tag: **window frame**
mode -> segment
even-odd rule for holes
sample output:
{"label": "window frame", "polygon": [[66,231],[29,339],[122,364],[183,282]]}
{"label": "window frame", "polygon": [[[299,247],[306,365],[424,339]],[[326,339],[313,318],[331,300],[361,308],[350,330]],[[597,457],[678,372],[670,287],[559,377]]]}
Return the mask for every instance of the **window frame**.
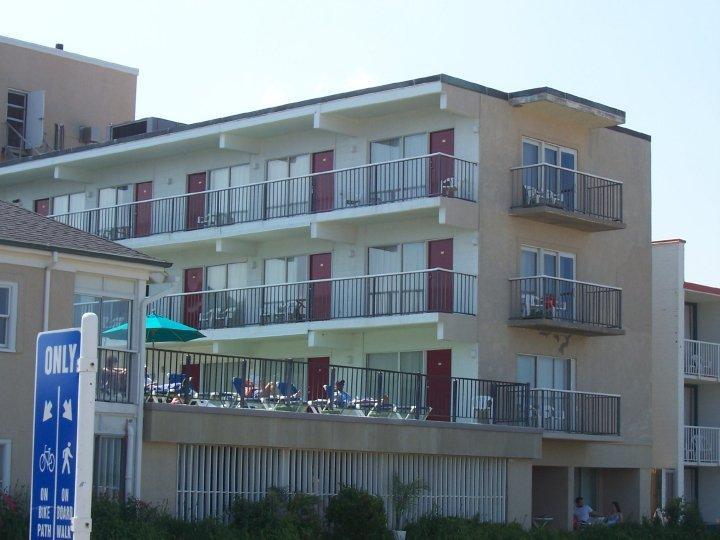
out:
{"label": "window frame", "polygon": [[[275,182],[291,178],[301,178],[312,174],[312,155],[319,152],[328,151],[326,150],[322,150],[317,152],[304,152],[283,156],[269,158],[265,160],[264,175],[264,182]],[[300,157],[302,156],[307,156],[308,160],[308,171],[306,174],[298,176],[290,176],[290,170],[291,166],[290,161],[291,159]],[[279,178],[270,179],[269,174],[269,164],[273,161],[286,161],[287,167],[287,175]]]}
{"label": "window frame", "polygon": [[89,296],[100,298],[101,302],[113,300],[118,301],[129,301],[128,318],[128,335],[125,348],[118,346],[108,346],[102,344],[102,312],[98,318],[99,319],[98,330],[98,346],[102,348],[114,349],[131,352],[137,352],[133,346],[134,335],[133,328],[136,299],[133,294],[127,294],[89,289],[75,289],[73,295],[73,319],[74,321],[75,297],[80,295]]}
{"label": "window frame", "polygon": [[9,493],[11,485],[11,475],[12,453],[12,439],[6,438],[2,438],[0,441],[0,447],[5,447],[2,454],[3,459],[0,462],[0,493]]}
{"label": "window frame", "polygon": [[[262,259],[262,286],[270,286],[285,285],[295,283],[301,283],[311,280],[309,279],[310,269],[310,258],[312,254],[300,254],[298,255],[267,257]],[[266,283],[266,260],[284,260],[284,281],[270,284]],[[296,259],[302,257],[308,259],[305,268],[307,271],[307,277],[299,281],[294,281],[292,282],[288,281],[288,263],[290,259]]]}
{"label": "window frame", "polygon": [[[409,272],[418,272],[428,269],[428,245],[431,240],[420,240],[418,241],[414,241],[400,242],[391,244],[373,245],[367,246],[367,254],[365,266],[365,274],[368,276],[379,275],[383,275],[386,273],[378,274],[370,274],[370,249],[381,249],[395,246],[399,247],[399,257],[401,268],[396,272],[391,272],[389,274]],[[423,268],[416,270],[406,270],[404,267],[404,249],[407,244],[419,244],[423,245],[424,261]]]}
{"label": "window frame", "polygon": [[421,350],[413,349],[414,350],[396,351],[380,351],[365,353],[365,368],[370,369],[381,370],[381,368],[371,367],[369,364],[369,355],[386,355],[393,354],[396,358],[396,368],[389,370],[392,371],[407,373],[412,373],[410,372],[402,372],[400,362],[401,354],[412,353],[420,353],[421,357],[421,368],[420,373],[425,375],[427,371],[427,366],[426,357],[427,351],[420,349]]}
{"label": "window frame", "polygon": [[[250,170],[250,161],[239,163],[233,165],[211,168],[206,171],[208,187],[208,191],[217,191],[245,186],[251,184],[249,172]],[[219,188],[212,187],[212,173],[221,170],[228,170],[228,186]],[[243,184],[233,185],[233,169],[244,166],[248,167],[248,184]]]}
{"label": "window frame", "polygon": [[75,192],[53,196],[49,197],[50,201],[50,215],[63,215],[61,214],[57,214],[55,206],[55,200],[61,198],[66,198],[67,202],[67,212],[62,212],[68,214],[77,212],[81,212],[85,210],[85,204],[83,205],[83,209],[74,211],[70,209],[70,201],[72,196],[77,195],[81,195],[83,199],[83,203],[85,203],[86,193],[87,192],[82,191],[80,192]]}
{"label": "window frame", "polygon": [[[135,201],[135,185],[138,183],[144,183],[142,182],[130,182],[126,183],[109,186],[101,187],[98,188],[97,203],[97,208],[111,208],[116,207],[120,205],[131,204]],[[114,199],[114,203],[110,205],[106,206],[101,206],[101,195],[102,191],[113,189],[115,193]],[[118,191],[122,188],[128,188],[131,195],[131,201],[123,203],[118,203]]]}
{"label": "window frame", "polygon": [[550,148],[558,151],[558,161],[557,166],[561,166],[561,156],[562,152],[570,153],[574,156],[575,164],[575,170],[579,171],[578,160],[578,153],[577,149],[563,146],[563,145],[544,140],[526,136],[522,136],[520,145],[521,155],[521,165],[523,162],[523,145],[526,143],[534,145],[538,147],[539,164],[546,163],[545,158],[545,149]]}
{"label": "window frame", "polygon": [[[29,92],[24,91],[11,88],[8,88],[6,98],[6,121],[8,125],[6,130],[7,136],[6,146],[10,148],[22,150],[24,146],[25,136],[26,138],[27,112]],[[12,122],[19,122],[22,127],[19,131],[21,137],[20,146],[15,146],[10,144],[10,131],[9,124]],[[23,96],[24,100],[24,104],[22,107],[10,103],[10,94],[15,94]],[[15,118],[11,118],[8,114],[11,109],[22,109],[22,120]]]}
{"label": "window frame", "polygon": [[410,156],[413,157],[421,157],[429,154],[430,150],[430,131],[426,130],[425,131],[421,131],[396,135],[368,141],[368,151],[367,149],[368,164],[383,163],[386,161],[373,162],[372,157],[372,145],[395,139],[400,139],[400,144],[399,146],[401,155],[397,160],[402,160],[407,158],[405,150],[405,138],[415,136],[424,135],[426,140],[425,152],[419,156]]}
{"label": "window frame", "polygon": [[7,333],[7,344],[0,344],[0,352],[11,353],[16,352],[16,329],[18,317],[18,284],[15,282],[0,281],[0,288],[6,288],[9,290],[8,297],[8,314],[4,315],[0,314],[0,318],[7,317],[8,320],[6,329]]}
{"label": "window frame", "polygon": [[573,357],[562,357],[533,353],[526,353],[520,352],[515,354],[515,380],[518,381],[519,370],[518,367],[520,357],[529,357],[533,358],[533,377],[534,383],[530,385],[531,389],[547,389],[545,387],[537,387],[538,377],[538,362],[540,358],[553,358],[553,380],[554,378],[554,362],[558,360],[566,362],[567,375],[569,380],[567,380],[569,388],[547,388],[551,390],[576,391],[576,359]]}
{"label": "window frame", "polygon": [[[573,275],[572,280],[576,282],[578,273],[577,262],[577,255],[574,253],[525,244],[521,244],[518,275],[525,278],[549,275],[545,271],[545,254],[554,254],[557,258],[556,260],[557,268],[555,277],[560,278],[559,273],[559,263],[562,256],[573,260]],[[536,262],[536,272],[535,276],[522,276],[522,256],[523,252],[531,252],[535,253],[537,257]]]}

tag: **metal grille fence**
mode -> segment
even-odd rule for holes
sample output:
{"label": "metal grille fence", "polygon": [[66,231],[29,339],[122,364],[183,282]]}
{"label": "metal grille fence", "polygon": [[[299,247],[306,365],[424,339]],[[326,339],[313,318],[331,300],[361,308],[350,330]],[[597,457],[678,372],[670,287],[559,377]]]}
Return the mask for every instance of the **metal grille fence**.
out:
{"label": "metal grille fence", "polygon": [[685,375],[695,377],[705,377],[720,380],[720,344],[708,342],[686,339],[684,342],[684,357]]}
{"label": "metal grille fence", "polygon": [[614,395],[547,389],[532,389],[530,393],[530,406],[531,424],[544,430],[595,435],[620,435],[620,396]]}
{"label": "metal grille fence", "polygon": [[417,506],[409,516],[410,520],[436,510],[443,515],[470,517],[478,516],[482,521],[505,522],[507,463],[505,459],[493,458],[452,457],[421,454],[396,454],[323,450],[310,450],[182,444],[178,446],[177,515],[185,520],[196,520],[211,516],[222,516],[235,497],[258,500],[273,486],[288,488],[290,493],[304,493],[320,497],[322,508],[326,507],[329,500],[344,485],[351,485],[381,497],[385,503],[390,524],[392,521],[391,488],[393,474],[397,474],[404,483],[420,478],[428,484],[429,490],[420,495]]}

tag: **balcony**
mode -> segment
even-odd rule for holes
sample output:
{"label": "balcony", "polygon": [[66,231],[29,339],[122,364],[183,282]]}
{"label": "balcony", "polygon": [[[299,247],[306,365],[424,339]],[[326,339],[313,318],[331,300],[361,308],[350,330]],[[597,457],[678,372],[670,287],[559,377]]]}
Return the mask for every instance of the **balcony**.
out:
{"label": "balcony", "polygon": [[684,369],[685,377],[705,381],[709,381],[720,382],[720,344],[708,342],[686,339],[684,342]]}
{"label": "balcony", "polygon": [[511,291],[510,326],[541,330],[552,330],[588,336],[620,335],[625,333],[622,327],[621,315],[622,293],[621,289],[607,286],[547,276],[536,276],[510,279]]}
{"label": "balcony", "polygon": [[617,181],[546,163],[512,168],[512,197],[510,214],[541,222],[569,227],[589,232],[607,231],[625,228],[623,220],[623,184]]}
{"label": "balcony", "polygon": [[440,269],[431,269],[422,271],[344,278],[337,278],[224,290],[184,293],[166,296],[150,306],[150,310],[202,330],[212,330],[362,318],[378,319],[384,317],[408,316],[435,313],[476,315],[476,276]]}
{"label": "balcony", "polygon": [[[186,401],[190,405],[306,413],[309,405],[315,413],[362,417],[374,417],[404,420],[439,420],[443,421],[526,426],[528,422],[527,401],[528,385],[519,383],[445,376],[429,376],[425,374],[336,365],[318,369],[305,361],[264,359],[199,353],[187,354],[181,351],[148,349],[145,396],[148,402],[165,402],[174,395],[181,394],[181,382],[188,376],[190,388]],[[344,381],[342,391],[329,392],[328,388],[336,388],[337,381]]]}
{"label": "balcony", "polygon": [[685,426],[684,435],[684,460],[687,465],[708,466],[720,466],[720,428],[716,427]]}
{"label": "balcony", "polygon": [[530,393],[530,411],[531,425],[541,428],[546,431],[570,433],[575,434],[607,436],[620,436],[620,396],[616,395],[549,389],[532,389]]}
{"label": "balcony", "polygon": [[120,403],[127,404],[133,402],[129,376],[132,372],[132,368],[135,361],[136,354],[129,351],[104,348],[98,348],[98,358],[96,384],[96,401],[112,403]]}
{"label": "balcony", "polygon": [[115,241],[147,237],[154,235],[226,227],[305,215],[342,211],[351,216],[360,215],[363,208],[430,198],[445,198],[476,202],[476,164],[444,154],[433,154],[425,156],[367,165],[223,189],[187,194],[51,216],[56,220],[93,234]]}

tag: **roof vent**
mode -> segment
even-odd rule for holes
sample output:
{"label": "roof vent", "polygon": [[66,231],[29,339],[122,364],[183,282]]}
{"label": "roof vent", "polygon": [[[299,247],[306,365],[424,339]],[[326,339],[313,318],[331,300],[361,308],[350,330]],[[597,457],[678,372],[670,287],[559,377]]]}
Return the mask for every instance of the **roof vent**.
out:
{"label": "roof vent", "polygon": [[166,130],[169,130],[179,126],[183,126],[185,124],[155,117],[154,116],[120,124],[114,124],[110,126],[110,139],[113,140]]}
{"label": "roof vent", "polygon": [[60,50],[64,50],[64,45],[61,43],[56,43],[55,46],[56,49]]}

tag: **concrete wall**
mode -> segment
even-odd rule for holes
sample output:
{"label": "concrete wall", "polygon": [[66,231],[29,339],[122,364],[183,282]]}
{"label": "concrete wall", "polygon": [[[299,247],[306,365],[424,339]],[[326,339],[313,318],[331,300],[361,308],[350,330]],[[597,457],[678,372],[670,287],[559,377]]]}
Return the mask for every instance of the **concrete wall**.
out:
{"label": "concrete wall", "polygon": [[556,467],[532,466],[532,517],[550,517],[554,519],[548,526],[560,529],[569,529],[572,524],[572,508],[574,497],[573,493],[574,475],[574,469],[566,467]]}
{"label": "concrete wall", "polygon": [[[44,269],[0,263],[0,281],[16,283],[18,292],[17,305],[17,327],[15,352],[0,352],[0,376],[4,382],[0,398],[0,439],[10,439],[12,443],[11,486],[29,486],[31,468],[33,408],[36,336],[43,326],[43,291]],[[51,285],[49,329],[68,328],[72,322],[72,308],[74,285],[74,273],[53,271]]]}
{"label": "concrete wall", "polygon": [[599,502],[596,509],[601,514],[606,516],[612,512],[612,501],[617,501],[621,508],[624,519],[628,521],[639,522],[641,518],[650,516],[649,501],[645,494],[650,491],[650,471],[646,469],[606,469],[598,471],[598,490]]}
{"label": "concrete wall", "polygon": [[140,496],[142,500],[155,505],[167,508],[170,512],[174,513],[176,508],[178,475],[177,471],[178,461],[178,445],[170,443],[147,443],[143,443],[142,459],[142,490]]}
{"label": "concrete wall", "polygon": [[720,522],[720,467],[704,467],[699,469],[698,480],[698,502],[700,511],[704,521],[707,523],[716,524]]}
{"label": "concrete wall", "polygon": [[45,109],[44,126],[45,138],[52,147],[55,123],[65,125],[65,148],[79,146],[79,127],[84,126],[98,126],[103,140],[107,135],[107,124],[134,120],[137,74],[72,58],[51,48],[50,53],[0,42],[0,120],[4,123],[0,133],[0,149],[6,145],[6,134],[5,123],[7,89],[26,91],[45,90]]}

